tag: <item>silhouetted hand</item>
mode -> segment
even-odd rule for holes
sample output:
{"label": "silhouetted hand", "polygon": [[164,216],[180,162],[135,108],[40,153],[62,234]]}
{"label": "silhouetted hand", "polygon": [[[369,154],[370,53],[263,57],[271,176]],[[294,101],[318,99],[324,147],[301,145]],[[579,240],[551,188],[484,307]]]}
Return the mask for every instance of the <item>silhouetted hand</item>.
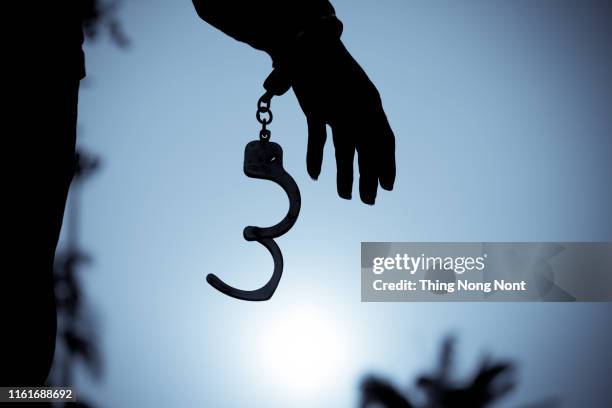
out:
{"label": "silhouetted hand", "polygon": [[336,153],[338,194],[343,198],[350,199],[352,195],[354,155],[357,150],[360,176],[359,183],[360,197],[364,203],[374,204],[379,183],[385,190],[392,190],[395,179],[395,139],[383,109],[378,91],[339,39],[343,28],[328,0],[308,0],[294,1],[268,0],[261,2],[238,0],[217,1],[213,0],[193,0],[196,11],[201,18],[230,36],[265,51],[272,57],[276,70],[281,70],[284,84],[272,87],[278,90],[273,95],[280,95],[292,86],[308,122],[307,170],[310,176],[316,180],[320,174],[326,134],[326,125],[331,125]]}
{"label": "silhouetted hand", "polygon": [[294,91],[307,120],[308,128],[307,171],[313,179],[317,179],[321,171],[324,145],[326,141],[326,125],[330,125],[333,135],[337,168],[337,189],[340,197],[350,200],[352,193],[354,157],[357,150],[359,171],[359,189],[361,200],[367,204],[374,204],[379,183],[384,190],[392,190],[396,176],[395,157],[395,138],[383,109],[379,93],[364,71],[353,58],[338,38],[305,45],[295,52],[291,60],[289,73]]}

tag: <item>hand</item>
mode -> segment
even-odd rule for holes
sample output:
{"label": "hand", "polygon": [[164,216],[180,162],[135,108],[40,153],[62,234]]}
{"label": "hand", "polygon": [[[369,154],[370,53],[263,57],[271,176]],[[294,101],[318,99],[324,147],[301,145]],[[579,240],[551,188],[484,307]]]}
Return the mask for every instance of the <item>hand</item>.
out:
{"label": "hand", "polygon": [[394,135],[384,112],[379,94],[376,88],[339,39],[331,39],[325,42],[307,45],[295,51],[291,64],[290,77],[294,91],[307,120],[308,129],[307,169],[310,176],[316,180],[321,172],[324,145],[326,141],[326,125],[330,125],[333,135],[337,168],[337,190],[340,197],[351,200],[353,179],[353,163],[356,150],[358,154],[360,199],[367,204],[374,205],[379,183],[384,190],[392,190],[396,176]]}

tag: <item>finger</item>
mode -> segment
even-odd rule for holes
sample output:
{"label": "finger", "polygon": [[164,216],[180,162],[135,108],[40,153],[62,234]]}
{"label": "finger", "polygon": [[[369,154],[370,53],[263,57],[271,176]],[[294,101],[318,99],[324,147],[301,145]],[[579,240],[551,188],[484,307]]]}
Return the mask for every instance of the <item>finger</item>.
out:
{"label": "finger", "polygon": [[393,188],[396,176],[395,147],[395,138],[392,130],[387,120],[386,115],[382,112],[382,123],[383,132],[381,136],[379,154],[378,161],[379,159],[379,178],[381,187],[386,190],[391,191]]}
{"label": "finger", "polygon": [[336,162],[337,166],[337,190],[340,197],[346,199],[351,199],[352,195],[353,173],[353,165],[355,150],[355,145],[353,141],[352,136],[345,126],[332,124],[333,142],[334,140]]}
{"label": "finger", "polygon": [[[374,205],[375,202],[378,184],[378,176],[376,172],[376,149],[361,140],[357,146],[359,170],[359,184],[360,198],[365,204]],[[370,137],[369,131],[362,137]]]}
{"label": "finger", "polygon": [[308,129],[308,136],[307,155],[306,160],[308,173],[312,179],[317,180],[320,174],[322,165],[324,146],[326,139],[326,126],[324,121],[314,117],[311,115],[307,117]]}
{"label": "finger", "polygon": [[365,122],[365,126],[355,130],[356,134],[358,132],[357,146],[359,173],[359,188],[361,201],[370,205],[374,205],[377,193],[380,163],[377,158],[381,157],[380,149],[381,149],[379,137],[380,133],[380,128],[378,122]]}

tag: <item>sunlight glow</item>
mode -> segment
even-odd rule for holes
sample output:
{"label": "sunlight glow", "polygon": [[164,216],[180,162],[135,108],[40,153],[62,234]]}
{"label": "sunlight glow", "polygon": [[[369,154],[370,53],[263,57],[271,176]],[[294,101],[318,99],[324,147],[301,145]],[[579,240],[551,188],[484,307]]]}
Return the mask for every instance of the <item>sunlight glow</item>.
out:
{"label": "sunlight glow", "polygon": [[308,394],[321,391],[329,386],[333,386],[339,376],[344,372],[347,355],[346,345],[342,336],[343,331],[338,322],[333,320],[328,310],[308,309],[294,309],[285,312],[276,319],[272,319],[262,332],[259,345],[261,366],[269,381],[281,384],[291,393]]}

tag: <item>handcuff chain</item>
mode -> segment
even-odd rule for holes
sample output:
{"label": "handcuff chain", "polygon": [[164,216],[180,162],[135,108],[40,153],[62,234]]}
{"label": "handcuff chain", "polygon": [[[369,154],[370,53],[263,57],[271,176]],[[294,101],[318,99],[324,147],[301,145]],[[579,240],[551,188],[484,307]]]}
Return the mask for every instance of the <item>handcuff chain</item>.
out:
{"label": "handcuff chain", "polygon": [[[271,109],[271,101],[273,94],[267,91],[258,99],[257,106],[256,118],[258,122],[262,125],[262,129],[260,131],[260,141],[269,141],[271,134],[271,130],[267,129],[267,125],[271,123],[273,119],[273,115]],[[262,117],[263,114],[268,115]]]}

